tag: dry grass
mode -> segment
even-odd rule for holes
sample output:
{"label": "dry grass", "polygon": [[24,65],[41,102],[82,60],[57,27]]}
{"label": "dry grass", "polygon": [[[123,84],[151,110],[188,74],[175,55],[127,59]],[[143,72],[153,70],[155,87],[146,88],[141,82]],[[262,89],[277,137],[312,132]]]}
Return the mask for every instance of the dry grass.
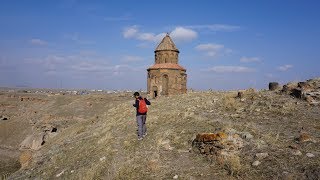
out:
{"label": "dry grass", "polygon": [[[149,110],[147,122],[148,136],[142,141],[137,141],[136,132],[135,111],[132,106],[133,100],[131,94],[123,95],[99,95],[43,97],[47,102],[40,107],[30,102],[23,104],[25,114],[16,116],[21,117],[26,116],[27,112],[40,111],[36,114],[28,113],[28,118],[35,119],[37,126],[44,122],[56,125],[58,129],[58,134],[47,141],[43,147],[33,155],[33,161],[26,169],[18,171],[11,176],[14,179],[38,178],[43,179],[59,178],[66,179],[172,179],[176,174],[182,179],[235,179],[267,179],[282,178],[283,172],[294,173],[296,177],[305,178],[301,169],[310,167],[310,164],[319,166],[320,160],[319,143],[308,142],[304,144],[297,144],[303,153],[310,152],[316,154],[314,158],[306,158],[305,155],[299,157],[291,155],[288,146],[295,143],[293,138],[302,126],[319,142],[320,133],[317,129],[320,115],[318,111],[302,102],[297,104],[295,99],[286,96],[268,92],[248,92],[243,99],[235,98],[236,92],[209,92],[191,92],[184,95],[165,97],[153,100]],[[190,150],[192,141],[198,133],[226,130],[235,131],[241,135],[248,133],[252,135],[252,139],[245,139],[245,145],[238,155],[226,157],[222,160],[209,160],[204,156]],[[256,167],[251,166],[255,156],[258,152],[267,152],[271,155],[262,161],[262,164]],[[18,103],[12,100],[12,104]]]}

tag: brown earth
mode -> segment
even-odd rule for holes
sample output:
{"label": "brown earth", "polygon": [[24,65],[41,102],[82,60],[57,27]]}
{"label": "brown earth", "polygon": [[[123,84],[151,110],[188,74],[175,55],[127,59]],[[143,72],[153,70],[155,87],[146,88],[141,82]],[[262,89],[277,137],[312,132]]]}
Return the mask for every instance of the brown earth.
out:
{"label": "brown earth", "polygon": [[[170,179],[174,177],[180,179],[316,179],[320,177],[320,105],[311,105],[306,101],[282,93],[271,91],[256,91],[252,90],[242,91],[241,98],[237,97],[238,92],[188,92],[187,94],[160,98],[151,101],[147,120],[148,134],[142,141],[138,141],[136,134],[135,111],[132,105],[134,101],[131,94],[52,95],[27,93],[1,92],[0,97],[0,117],[8,120],[0,120],[0,176],[10,179],[159,179]],[[198,134],[198,140],[208,138],[206,142],[227,139],[222,144],[233,154],[227,154],[223,151],[216,151],[223,155],[212,158],[210,153],[202,153],[198,150],[191,147]],[[21,149],[19,146],[29,135],[43,133],[43,140],[38,150],[30,149]],[[242,142],[235,151],[232,146],[238,142]],[[209,133],[208,137],[199,135],[204,133]],[[237,138],[233,141],[227,137]],[[19,159],[24,167],[19,164]]]}

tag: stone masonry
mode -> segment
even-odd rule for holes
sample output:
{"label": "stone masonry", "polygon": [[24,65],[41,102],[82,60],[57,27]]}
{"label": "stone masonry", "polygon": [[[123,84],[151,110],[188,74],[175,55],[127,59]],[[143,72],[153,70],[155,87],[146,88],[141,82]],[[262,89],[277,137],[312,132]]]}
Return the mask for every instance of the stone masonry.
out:
{"label": "stone masonry", "polygon": [[148,73],[147,83],[147,87],[148,95],[153,98],[160,96],[186,93],[187,89],[186,87],[187,79],[186,69],[178,64],[178,59],[179,51],[170,37],[168,33],[162,40],[155,50],[155,64],[147,69]]}

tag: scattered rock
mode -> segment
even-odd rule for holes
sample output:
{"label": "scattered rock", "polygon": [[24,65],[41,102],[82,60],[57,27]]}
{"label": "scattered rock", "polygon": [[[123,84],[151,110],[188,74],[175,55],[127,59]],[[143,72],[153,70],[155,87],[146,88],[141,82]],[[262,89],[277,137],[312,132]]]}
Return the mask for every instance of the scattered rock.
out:
{"label": "scattered rock", "polygon": [[279,83],[277,82],[270,82],[269,85],[269,90],[272,91],[279,89]]}
{"label": "scattered rock", "polygon": [[301,143],[305,142],[312,141],[312,140],[311,136],[307,133],[304,132],[300,134],[298,138],[295,139],[299,140],[297,141]]}
{"label": "scattered rock", "polygon": [[298,84],[293,82],[291,82],[283,86],[282,91],[283,92],[289,94],[291,93],[293,89],[298,87]]}
{"label": "scattered rock", "polygon": [[244,91],[247,93],[256,93],[256,90],[254,88],[250,88]]}
{"label": "scattered rock", "polygon": [[307,82],[299,82],[298,85],[298,87],[304,90],[308,90],[312,88],[311,87]]}
{"label": "scattered rock", "polygon": [[106,160],[106,157],[104,156],[102,157],[98,160],[102,161]]}
{"label": "scattered rock", "polygon": [[255,156],[259,159],[263,159],[267,157],[268,157],[268,153],[257,153]]}
{"label": "scattered rock", "polygon": [[[320,105],[320,101],[312,101],[312,102],[308,104],[313,105],[315,105],[313,106]],[[319,95],[319,97],[320,97],[320,96]]]}
{"label": "scattered rock", "polygon": [[306,156],[310,158],[315,157],[315,155],[311,153],[307,153]]}
{"label": "scattered rock", "polygon": [[170,146],[170,144],[164,144],[163,147],[166,151],[173,150],[173,147]]}
{"label": "scattered rock", "polygon": [[301,151],[296,149],[297,150],[293,150],[292,153],[293,155],[297,156],[301,156],[302,154],[302,152]]}
{"label": "scattered rock", "polygon": [[320,82],[319,78],[314,79],[308,80],[305,82],[293,83],[289,83],[283,86],[282,92],[283,92],[297,98],[306,100],[310,105],[316,105],[320,104],[320,95],[320,85],[319,87]]}
{"label": "scattered rock", "polygon": [[306,96],[305,99],[308,103],[313,103],[314,101],[315,100],[311,97],[313,96]]}
{"label": "scattered rock", "polygon": [[264,140],[258,139],[255,141],[254,142],[257,149],[262,149],[268,147],[268,145]]}
{"label": "scattered rock", "polygon": [[3,117],[2,120],[10,120],[6,117]]}
{"label": "scattered rock", "polygon": [[39,128],[44,132],[57,132],[57,130],[58,130],[56,126],[51,124],[45,124],[40,127]]}
{"label": "scattered rock", "polygon": [[237,99],[238,98],[242,99],[244,96],[244,92],[240,91],[239,91],[237,95]]}
{"label": "scattered rock", "polygon": [[224,167],[227,167],[230,174],[237,172],[241,169],[240,159],[239,154],[244,145],[242,138],[237,134],[228,133],[222,132],[216,133],[204,133],[198,134],[192,143],[193,147],[196,151],[195,152],[206,155],[210,159],[212,159],[218,162],[218,164]]}
{"label": "scattered rock", "polygon": [[166,139],[167,140],[161,140],[157,143],[162,146],[166,151],[173,150],[173,147],[170,146],[170,140]]}
{"label": "scattered rock", "polygon": [[220,132],[216,134],[214,133],[201,133],[197,135],[195,140],[201,142],[208,142],[215,141],[227,138],[227,135],[225,133],[221,132]]}
{"label": "scattered rock", "polygon": [[294,88],[293,90],[292,88],[290,95],[297,98],[301,99],[303,95],[303,90],[300,88]]}
{"label": "scattered rock", "polygon": [[252,165],[253,166],[257,166],[261,164],[261,162],[257,160],[253,162]]}
{"label": "scattered rock", "polygon": [[56,175],[56,177],[60,177],[63,173],[64,175],[64,169],[63,171]]}
{"label": "scattered rock", "polygon": [[297,149],[299,148],[295,145],[289,145],[288,147],[292,149]]}
{"label": "scattered rock", "polygon": [[253,134],[252,136],[249,132],[243,132],[242,134],[241,132],[241,137],[244,139],[248,140],[253,138]]}

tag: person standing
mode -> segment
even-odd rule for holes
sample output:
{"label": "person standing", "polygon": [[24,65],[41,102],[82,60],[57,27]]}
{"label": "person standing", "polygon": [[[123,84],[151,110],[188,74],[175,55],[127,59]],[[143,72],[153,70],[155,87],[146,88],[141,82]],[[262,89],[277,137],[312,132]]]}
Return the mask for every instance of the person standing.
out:
{"label": "person standing", "polygon": [[139,93],[140,92],[136,92],[133,94],[135,98],[135,104],[132,105],[136,108],[136,118],[138,129],[138,140],[142,140],[147,134],[146,121],[148,108],[147,105],[151,105],[151,104],[146,98],[142,98]]}

